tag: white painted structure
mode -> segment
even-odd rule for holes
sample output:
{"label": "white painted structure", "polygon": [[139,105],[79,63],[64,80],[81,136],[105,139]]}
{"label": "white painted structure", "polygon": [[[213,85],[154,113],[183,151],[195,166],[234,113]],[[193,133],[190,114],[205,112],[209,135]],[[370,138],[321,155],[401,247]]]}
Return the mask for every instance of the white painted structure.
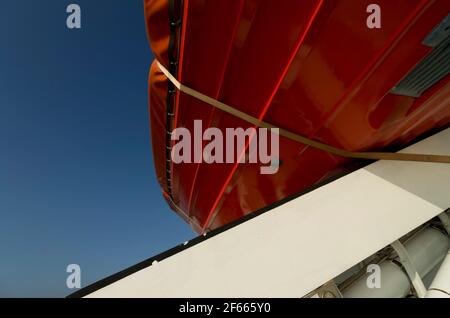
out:
{"label": "white painted structure", "polygon": [[[314,190],[243,223],[224,231],[158,262],[88,293],[88,297],[303,297],[388,245],[437,216],[450,206],[450,164],[409,162],[379,161]],[[403,150],[405,152],[450,155],[450,128]],[[387,263],[387,272],[397,271]],[[399,281],[405,285],[410,283],[403,277]],[[440,275],[448,278],[449,272]]]}
{"label": "white painted structure", "polygon": [[426,298],[450,298],[450,254],[447,253],[446,257],[441,266],[430,287],[427,293]]}

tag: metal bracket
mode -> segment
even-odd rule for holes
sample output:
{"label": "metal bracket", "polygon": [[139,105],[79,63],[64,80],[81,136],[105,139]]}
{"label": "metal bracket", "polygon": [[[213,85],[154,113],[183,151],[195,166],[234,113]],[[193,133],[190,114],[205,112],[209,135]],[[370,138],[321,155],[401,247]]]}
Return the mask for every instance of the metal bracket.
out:
{"label": "metal bracket", "polygon": [[392,247],[398,255],[401,263],[407,274],[419,298],[424,298],[426,294],[427,290],[422,280],[410,258],[408,252],[404,246],[401,242],[397,240],[391,244]]}

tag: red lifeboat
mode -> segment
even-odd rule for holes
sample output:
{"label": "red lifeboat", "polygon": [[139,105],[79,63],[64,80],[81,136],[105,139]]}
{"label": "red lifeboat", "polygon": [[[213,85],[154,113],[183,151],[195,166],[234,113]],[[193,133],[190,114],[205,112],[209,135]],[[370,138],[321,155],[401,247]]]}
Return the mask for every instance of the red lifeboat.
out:
{"label": "red lifeboat", "polygon": [[[200,0],[144,0],[149,41],[156,58],[182,83],[202,93],[276,126],[339,148],[354,151],[396,149],[429,132],[441,129],[450,123],[449,37],[447,24],[450,2],[445,0],[376,0],[381,12],[381,28],[368,28],[369,6],[374,1],[316,0],[291,0],[271,1],[249,0],[208,1]],[[152,142],[156,173],[164,195],[171,206],[199,233],[220,227],[253,212],[302,192],[350,168],[354,161],[303,145],[280,136],[279,168],[276,174],[260,174],[260,164],[248,163],[173,163],[170,154],[173,143],[169,135],[175,128],[182,127],[194,131],[194,120],[201,120],[204,129],[216,127],[223,131],[230,127],[250,128],[250,124],[176,90],[153,62],[149,79],[149,96]]]}

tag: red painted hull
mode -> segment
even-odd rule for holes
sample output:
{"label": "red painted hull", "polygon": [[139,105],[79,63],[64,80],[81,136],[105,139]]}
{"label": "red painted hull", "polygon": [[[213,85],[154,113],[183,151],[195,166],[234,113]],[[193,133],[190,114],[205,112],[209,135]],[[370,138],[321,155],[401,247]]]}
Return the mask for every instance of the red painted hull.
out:
{"label": "red painted hull", "polygon": [[[450,10],[450,1],[390,0],[377,1],[382,10],[382,29],[368,29],[366,7],[374,1],[316,0],[249,1],[245,0],[186,0],[174,15],[181,18],[181,24],[171,30],[169,26],[169,3],[165,0],[145,0],[145,6],[149,39],[156,58],[169,68],[169,59],[177,59],[176,75],[179,81],[207,95],[272,124],[337,147],[355,151],[397,148],[433,129],[447,126],[450,121],[450,80],[448,74],[418,97],[395,95],[389,92],[433,50],[421,43],[431,30],[443,20]],[[168,161],[166,131],[180,126],[193,130],[194,119],[202,120],[204,129],[210,126],[223,130],[228,127],[251,127],[247,123],[213,108],[179,92],[172,98],[168,98],[168,82],[154,63],[150,73],[149,95],[152,141],[156,172],[164,194],[173,208],[199,232],[216,228],[301,191],[345,169],[352,161],[310,148],[280,137],[280,169],[275,175],[261,175],[258,164],[175,164]],[[173,117],[167,116],[167,111],[173,111]]]}

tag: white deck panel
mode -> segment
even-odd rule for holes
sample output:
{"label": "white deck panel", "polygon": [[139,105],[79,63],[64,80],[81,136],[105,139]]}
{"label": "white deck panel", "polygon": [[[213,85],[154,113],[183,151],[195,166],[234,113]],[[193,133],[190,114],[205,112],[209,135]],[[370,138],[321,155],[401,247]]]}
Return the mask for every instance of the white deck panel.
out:
{"label": "white deck panel", "polygon": [[[301,297],[445,210],[450,207],[450,164],[378,161],[263,214],[169,257],[154,265],[141,270],[92,293],[87,297]],[[450,128],[403,150],[409,152],[450,155]]]}

